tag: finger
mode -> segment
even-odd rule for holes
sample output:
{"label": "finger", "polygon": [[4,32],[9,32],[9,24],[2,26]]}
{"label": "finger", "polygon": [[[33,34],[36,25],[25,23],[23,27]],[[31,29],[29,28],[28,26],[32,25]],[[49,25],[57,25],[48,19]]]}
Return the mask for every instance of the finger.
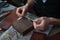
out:
{"label": "finger", "polygon": [[42,23],[36,26],[39,27],[40,30],[45,30],[46,24],[46,22],[44,20],[41,22]]}
{"label": "finger", "polygon": [[33,22],[34,27],[36,27],[36,22]]}
{"label": "finger", "polygon": [[33,23],[35,30],[37,26],[35,25],[37,25],[36,22],[33,22]]}
{"label": "finger", "polygon": [[39,26],[41,25],[36,25],[34,22],[34,28],[37,30],[42,30],[44,29]]}
{"label": "finger", "polygon": [[25,10],[23,9],[22,14],[24,17],[25,11]]}
{"label": "finger", "polygon": [[19,17],[20,14],[19,13],[19,8],[17,8],[16,13]]}
{"label": "finger", "polygon": [[34,22],[35,26],[34,25],[35,29],[42,30],[44,30],[44,21],[40,21],[42,22],[39,24],[35,23]]}
{"label": "finger", "polygon": [[32,21],[36,21],[35,22],[39,20],[38,18],[37,18]]}
{"label": "finger", "polygon": [[24,17],[27,11],[24,9],[23,9],[22,14]]}
{"label": "finger", "polygon": [[21,15],[22,17],[22,9],[21,8],[17,8],[16,14],[20,17]]}
{"label": "finger", "polygon": [[35,22],[33,22],[33,24],[35,29],[40,29],[40,25]]}
{"label": "finger", "polygon": [[43,20],[42,26],[46,29],[46,28],[48,24],[46,21],[47,20]]}
{"label": "finger", "polygon": [[38,18],[32,21],[36,22],[36,24],[40,24],[41,20]]}
{"label": "finger", "polygon": [[45,30],[45,28],[40,25],[37,25],[35,29],[40,30]]}

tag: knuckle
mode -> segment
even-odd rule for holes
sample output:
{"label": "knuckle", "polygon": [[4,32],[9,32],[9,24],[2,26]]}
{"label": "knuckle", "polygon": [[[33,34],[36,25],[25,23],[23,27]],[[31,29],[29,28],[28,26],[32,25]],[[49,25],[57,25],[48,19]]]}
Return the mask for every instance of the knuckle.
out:
{"label": "knuckle", "polygon": [[48,18],[46,17],[41,17],[41,20],[46,20]]}
{"label": "knuckle", "polygon": [[33,27],[36,29],[38,29],[38,27]]}
{"label": "knuckle", "polygon": [[40,18],[43,20],[46,18],[42,17]]}
{"label": "knuckle", "polygon": [[19,9],[18,7],[17,9]]}
{"label": "knuckle", "polygon": [[44,19],[44,17],[41,17],[41,19]]}

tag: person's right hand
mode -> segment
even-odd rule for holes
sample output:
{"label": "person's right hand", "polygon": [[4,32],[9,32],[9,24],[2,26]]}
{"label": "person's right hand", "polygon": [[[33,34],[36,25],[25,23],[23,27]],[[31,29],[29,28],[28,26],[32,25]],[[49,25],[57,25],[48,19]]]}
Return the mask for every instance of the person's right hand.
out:
{"label": "person's right hand", "polygon": [[42,17],[35,19],[33,22],[34,28],[38,30],[43,30],[44,31],[47,27],[47,25],[49,25],[51,21],[51,18],[47,17]]}
{"label": "person's right hand", "polygon": [[28,8],[25,4],[24,6],[20,7],[17,8],[16,13],[19,17],[21,17],[25,16],[26,12],[27,14]]}

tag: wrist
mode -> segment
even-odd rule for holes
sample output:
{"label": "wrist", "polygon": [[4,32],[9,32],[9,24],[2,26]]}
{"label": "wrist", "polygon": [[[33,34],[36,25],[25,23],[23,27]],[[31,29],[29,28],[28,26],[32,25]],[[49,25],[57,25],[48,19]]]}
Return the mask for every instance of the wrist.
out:
{"label": "wrist", "polygon": [[27,4],[29,3],[25,4],[25,6],[28,10],[29,8],[29,4]]}
{"label": "wrist", "polygon": [[55,18],[50,17],[49,20],[50,20],[50,24],[56,24],[57,19]]}
{"label": "wrist", "polygon": [[24,5],[29,9],[31,9],[34,5],[35,4],[33,0],[30,2],[28,2]]}

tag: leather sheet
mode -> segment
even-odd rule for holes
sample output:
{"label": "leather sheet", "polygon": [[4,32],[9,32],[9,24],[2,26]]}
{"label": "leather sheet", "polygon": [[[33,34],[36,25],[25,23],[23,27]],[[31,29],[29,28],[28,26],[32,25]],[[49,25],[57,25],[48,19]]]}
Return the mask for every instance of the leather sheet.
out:
{"label": "leather sheet", "polygon": [[0,22],[0,28],[8,29],[11,25],[12,23],[18,19],[18,16],[16,14],[16,9],[14,9],[11,13],[10,15],[9,15]]}
{"label": "leather sheet", "polygon": [[48,36],[48,40],[60,40],[60,32],[57,33],[49,37]]}
{"label": "leather sheet", "polygon": [[46,40],[47,35],[42,33],[35,32],[34,31],[30,40]]}

